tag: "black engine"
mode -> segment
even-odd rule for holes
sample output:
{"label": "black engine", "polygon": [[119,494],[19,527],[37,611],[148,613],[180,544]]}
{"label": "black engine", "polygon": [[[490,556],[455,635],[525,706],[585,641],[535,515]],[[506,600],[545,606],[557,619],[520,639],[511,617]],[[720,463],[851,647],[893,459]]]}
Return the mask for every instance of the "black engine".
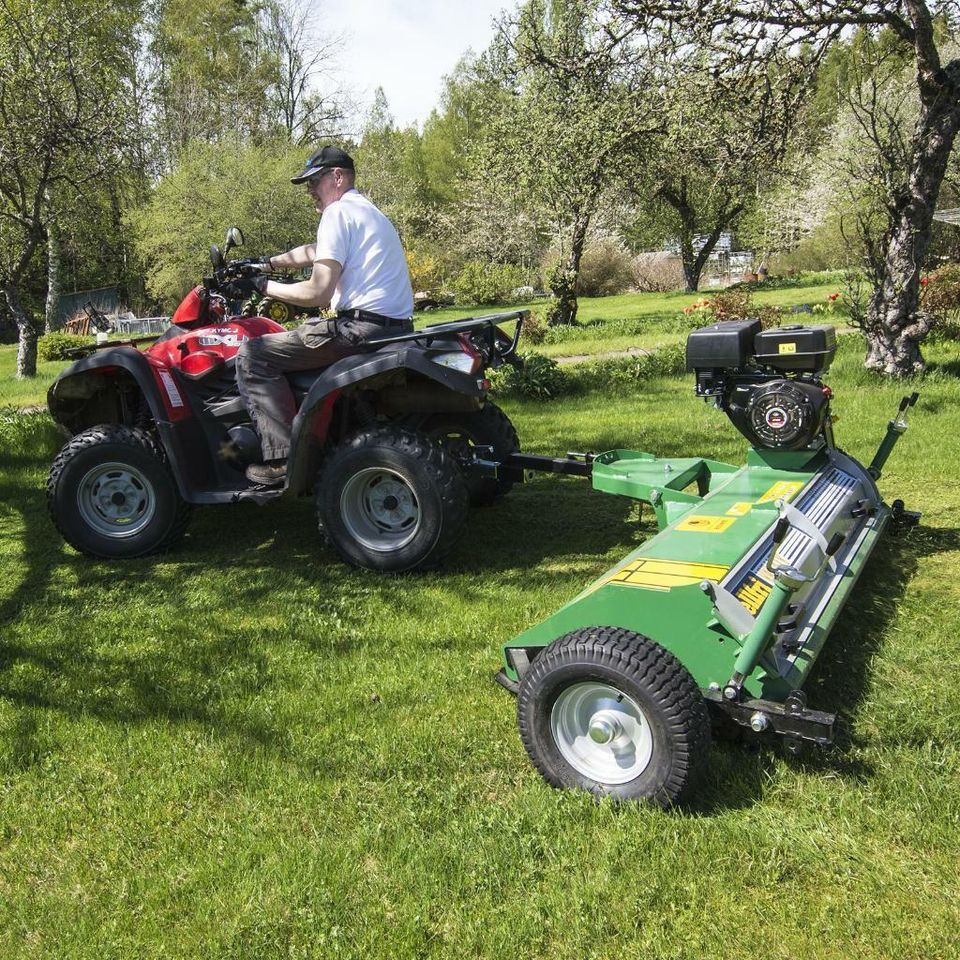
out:
{"label": "black engine", "polygon": [[687,368],[695,373],[697,396],[712,398],[754,447],[797,450],[811,446],[822,433],[828,416],[830,392],[819,377],[828,370],[836,351],[835,329],[829,325],[795,326],[763,330],[759,319],[721,322],[690,332],[686,348]]}

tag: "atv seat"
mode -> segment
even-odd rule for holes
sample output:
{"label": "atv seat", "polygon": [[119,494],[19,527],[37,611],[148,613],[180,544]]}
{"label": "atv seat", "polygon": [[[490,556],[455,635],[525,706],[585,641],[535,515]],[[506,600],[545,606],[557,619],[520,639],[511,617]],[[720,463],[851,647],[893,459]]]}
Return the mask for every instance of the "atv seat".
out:
{"label": "atv seat", "polygon": [[287,372],[285,375],[291,387],[296,395],[305,395],[316,381],[328,367],[325,366],[320,368],[301,371]]}

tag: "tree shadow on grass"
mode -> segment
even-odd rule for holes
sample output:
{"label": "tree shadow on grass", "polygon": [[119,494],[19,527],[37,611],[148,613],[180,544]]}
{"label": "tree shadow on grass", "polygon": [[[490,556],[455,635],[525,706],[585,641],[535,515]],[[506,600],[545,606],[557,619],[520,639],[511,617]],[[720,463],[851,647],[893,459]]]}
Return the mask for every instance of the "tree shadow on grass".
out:
{"label": "tree shadow on grass", "polygon": [[[302,761],[288,752],[286,721],[256,707],[257,695],[272,683],[268,657],[254,648],[262,627],[257,623],[198,645],[185,636],[169,634],[146,652],[79,643],[72,636],[31,638],[26,628],[47,597],[76,606],[72,614],[79,621],[88,615],[84,605],[99,594],[174,604],[193,582],[214,581],[229,571],[227,592],[211,591],[211,600],[254,612],[280,589],[303,597],[303,607],[331,605],[368,611],[384,604],[423,619],[427,634],[444,631],[433,601],[418,586],[448,589],[479,605],[490,602],[489,582],[522,589],[533,580],[567,578],[572,594],[656,530],[648,508],[641,524],[629,522],[638,512],[629,499],[598,494],[583,480],[547,478],[517,489],[495,507],[471,513],[466,538],[443,571],[394,577],[351,570],[320,545],[310,501],[283,502],[263,508],[241,505],[197,511],[186,542],[169,555],[109,565],[78,556],[63,545],[46,512],[44,491],[38,481],[55,451],[43,448],[34,455],[18,454],[0,478],[0,498],[21,514],[20,541],[23,572],[0,604],[0,623],[18,626],[17,636],[0,639],[0,696],[24,707],[123,724],[141,724],[157,721],[199,724],[242,749],[267,749],[295,764]],[[921,556],[959,548],[960,536],[953,531],[920,528],[904,539],[884,538],[827,644],[808,689],[812,706],[840,713],[837,749],[827,754],[812,752],[800,763],[853,779],[870,777],[872,771],[852,757],[853,739],[843,716],[862,698],[873,656]],[[719,744],[712,752],[710,781],[689,810],[693,815],[752,804],[761,796],[777,758],[771,749]],[[24,714],[16,729],[15,759],[22,764],[46,751],[41,730]],[[348,630],[337,637],[318,638],[316,651],[342,658],[353,653]],[[58,580],[73,580],[78,595],[61,601]],[[211,678],[233,676],[227,690],[212,693]],[[364,642],[389,646],[389,636]],[[491,661],[495,655],[503,636],[491,643]]]}
{"label": "tree shadow on grass", "polygon": [[[341,660],[355,654],[350,616],[368,617],[381,605],[422,618],[429,630],[443,630],[419,586],[471,593],[470,580],[490,575],[521,586],[541,560],[573,567],[572,579],[582,579],[578,565],[596,565],[598,555],[629,538],[623,519],[632,507],[622,498],[600,497],[585,484],[567,481],[522,491],[492,510],[473,513],[467,538],[448,571],[393,577],[350,569],[320,544],[310,501],[276,503],[265,508],[243,505],[195,511],[186,540],[169,555],[108,564],[79,555],[64,544],[48,516],[40,478],[55,451],[43,449],[0,474],[0,497],[11,506],[7,535],[17,541],[12,565],[17,577],[0,598],[0,697],[22,709],[7,727],[6,763],[20,769],[38,762],[58,745],[50,741],[38,711],[50,711],[78,721],[91,717],[106,723],[135,726],[160,721],[174,725],[199,724],[242,751],[266,749],[286,762],[316,767],[316,759],[290,755],[288,717],[257,705],[261,696],[282,697],[287,678],[272,678],[270,656],[276,644],[284,644],[283,627],[259,625],[255,611],[268,607],[278,589],[294,598],[290,607],[273,606],[273,612],[296,608],[300,594],[305,611],[331,614],[347,628],[306,647]],[[198,613],[195,625],[201,639],[189,635],[194,622],[169,611],[196,583],[213,608]],[[528,513],[544,502],[531,535],[516,536]],[[144,621],[160,634],[144,644],[132,624]],[[221,637],[209,629],[219,610],[229,611]],[[362,643],[388,649],[392,638],[368,635]],[[110,608],[127,609],[130,617],[120,626]],[[154,603],[159,610],[152,623],[148,612]],[[117,644],[103,633],[118,630]]]}

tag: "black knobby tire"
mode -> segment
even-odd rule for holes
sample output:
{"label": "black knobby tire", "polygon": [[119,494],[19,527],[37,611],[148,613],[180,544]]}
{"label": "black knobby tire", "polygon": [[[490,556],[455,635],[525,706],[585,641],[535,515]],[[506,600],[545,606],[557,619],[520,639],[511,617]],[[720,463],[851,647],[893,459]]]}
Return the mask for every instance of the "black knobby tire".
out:
{"label": "black knobby tire", "polygon": [[[493,447],[493,458],[500,461],[510,454],[521,450],[517,431],[507,415],[495,403],[487,402],[479,411],[473,412],[415,415],[404,421],[410,426],[429,435],[443,443],[451,454],[455,457],[476,445],[484,445]],[[471,505],[490,505],[493,501],[509,492],[513,485],[512,481],[467,473],[466,480]]]}
{"label": "black knobby tire", "polygon": [[[518,700],[518,723],[522,741],[537,770],[554,787],[583,789],[594,794],[624,800],[651,800],[665,808],[687,799],[705,769],[710,741],[710,721],[707,708],[697,684],[676,657],[650,639],[618,627],[595,627],[577,630],[554,641],[535,660],[521,682]],[[597,744],[588,736],[592,730],[601,737],[617,732],[609,744]],[[602,696],[608,686],[619,698]],[[634,720],[638,711],[646,725]],[[574,732],[580,732],[584,740],[574,740]]]}
{"label": "black knobby tire", "polygon": [[47,484],[47,503],[52,520],[66,541],[79,551],[90,556],[106,559],[134,558],[167,550],[181,538],[188,524],[191,508],[182,498],[161,447],[151,434],[143,430],[115,424],[93,426],[76,435],[65,444],[53,462]]}
{"label": "black knobby tire", "polygon": [[393,425],[360,430],[334,449],[323,468],[317,486],[317,510],[321,531],[341,557],[353,565],[381,571],[398,572],[436,567],[454,547],[464,530],[469,499],[460,468],[442,447],[425,435]]}

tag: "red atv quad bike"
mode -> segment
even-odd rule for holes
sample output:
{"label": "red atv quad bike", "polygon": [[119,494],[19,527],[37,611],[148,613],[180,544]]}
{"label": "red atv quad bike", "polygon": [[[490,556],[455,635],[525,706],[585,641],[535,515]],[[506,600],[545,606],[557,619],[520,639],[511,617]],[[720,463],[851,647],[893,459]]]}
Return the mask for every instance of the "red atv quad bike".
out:
{"label": "red atv quad bike", "polygon": [[[237,389],[234,357],[244,340],[284,329],[266,316],[240,317],[219,291],[222,283],[243,273],[249,261],[225,261],[228,250],[242,242],[242,233],[231,227],[223,253],[212,247],[213,274],[184,298],[164,335],[79,348],[80,358],[62,372],[48,392],[51,417],[70,437],[53,462],[47,488],[50,515],[66,541],[84,554],[107,559],[138,557],[168,549],[184,534],[193,505],[250,501],[263,504],[279,498],[315,494],[320,528],[339,555],[353,565],[385,571],[401,571],[437,565],[454,545],[464,527],[468,503],[488,503],[509,489],[510,480],[497,477],[492,465],[519,449],[516,431],[505,414],[488,399],[487,368],[520,361],[515,352],[525,312],[519,311],[433,325],[412,333],[385,335],[364,344],[364,351],[317,370],[287,374],[298,402],[284,487],[257,487],[245,478],[245,466],[261,459],[259,439]],[[517,321],[512,337],[496,324],[513,319]]]}

